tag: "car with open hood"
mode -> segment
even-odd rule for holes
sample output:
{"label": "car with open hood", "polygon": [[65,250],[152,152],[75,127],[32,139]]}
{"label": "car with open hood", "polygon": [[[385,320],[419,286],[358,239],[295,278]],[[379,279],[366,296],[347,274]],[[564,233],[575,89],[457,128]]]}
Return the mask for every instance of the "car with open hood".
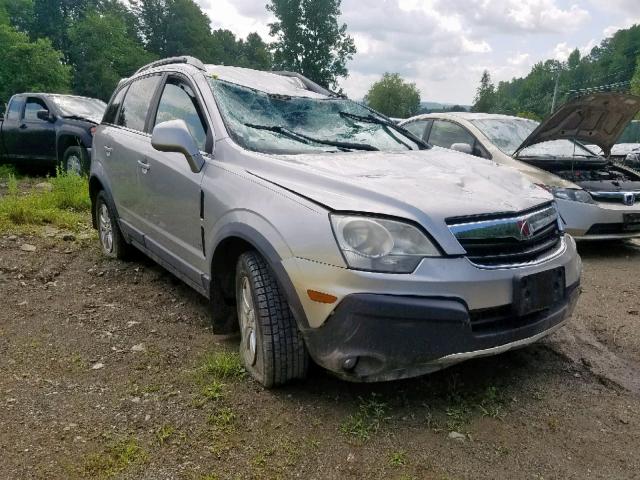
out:
{"label": "car with open hood", "polygon": [[[640,98],[622,93],[597,93],[572,100],[561,107],[541,124],[532,120],[505,115],[457,112],[420,115],[403,122],[403,126],[431,144],[460,151],[518,169],[533,182],[553,192],[568,233],[579,239],[609,239],[640,237],[640,173],[607,158],[623,130],[640,109]],[[584,145],[593,143],[603,150],[604,158]]]}
{"label": "car with open hood", "polygon": [[212,301],[212,321],[215,332],[240,331],[240,354],[248,373],[268,388],[306,375],[309,358],[343,378],[358,381],[390,380],[431,372],[470,358],[494,354],[527,345],[551,333],[567,321],[578,299],[581,264],[573,238],[564,235],[552,194],[526,180],[519,172],[487,161],[468,162],[466,154],[431,147],[377,112],[325,89],[296,73],[263,72],[236,67],[205,65],[189,56],[156,61],[119,83],[95,136],[90,181],[94,223],[104,255],[123,258],[131,247],[138,248]]}

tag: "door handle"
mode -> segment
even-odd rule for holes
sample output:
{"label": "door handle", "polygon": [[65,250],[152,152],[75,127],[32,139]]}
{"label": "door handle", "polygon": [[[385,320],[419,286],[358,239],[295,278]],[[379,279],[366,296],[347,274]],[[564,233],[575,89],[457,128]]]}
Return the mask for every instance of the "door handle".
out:
{"label": "door handle", "polygon": [[138,160],[137,163],[140,168],[141,168],[142,172],[146,174],[150,168],[150,164],[145,162],[141,160]]}

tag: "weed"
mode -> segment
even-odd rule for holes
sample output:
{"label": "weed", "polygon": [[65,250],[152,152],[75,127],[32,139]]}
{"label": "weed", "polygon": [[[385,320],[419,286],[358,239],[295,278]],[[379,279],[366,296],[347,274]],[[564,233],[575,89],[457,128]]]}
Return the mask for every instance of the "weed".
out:
{"label": "weed", "polygon": [[29,227],[51,225],[66,229],[77,230],[82,226],[86,226],[90,209],[90,201],[88,191],[88,183],[86,179],[78,176],[61,174],[56,177],[48,179],[51,189],[33,190],[23,193],[19,192],[18,181],[14,175],[9,174],[8,181],[8,194],[0,197],[0,230],[25,230]]}
{"label": "weed", "polygon": [[210,414],[207,421],[217,429],[222,430],[226,432],[230,432],[236,419],[236,416],[232,409],[228,407],[222,407],[214,413]]}
{"label": "weed", "polygon": [[484,395],[479,400],[478,407],[484,416],[501,420],[504,418],[505,414],[503,410],[504,400],[502,395],[496,387],[492,386],[486,389]]}
{"label": "weed", "polygon": [[220,478],[218,475],[214,474],[208,474],[200,477],[200,480],[219,480]]}
{"label": "weed", "polygon": [[156,431],[155,435],[158,442],[160,446],[164,445],[167,441],[173,434],[175,430],[172,426],[168,425],[164,425]]}
{"label": "weed", "polygon": [[216,401],[222,399],[226,394],[225,389],[226,385],[216,380],[207,385],[203,388],[201,393],[205,400],[210,401]]}
{"label": "weed", "polygon": [[235,352],[220,351],[206,356],[202,367],[205,372],[210,374],[219,379],[239,378],[243,377],[246,373],[241,361],[239,354]]}
{"label": "weed", "polygon": [[390,456],[389,461],[390,466],[397,467],[402,467],[406,465],[407,463],[407,459],[406,452],[404,451],[399,451],[395,452],[392,452]]}
{"label": "weed", "polygon": [[380,400],[378,395],[372,393],[371,398],[365,400],[361,398],[358,410],[355,414],[351,415],[341,424],[340,429],[342,433],[355,437],[359,440],[365,440],[369,439],[370,435],[377,432],[385,419],[384,415],[388,409],[388,405],[384,402]]}
{"label": "weed", "polygon": [[17,175],[15,167],[11,165],[0,165],[0,180],[6,180],[10,178],[10,177],[14,177],[14,179]]}
{"label": "weed", "polygon": [[114,443],[109,446],[102,452],[89,455],[86,459],[83,466],[83,473],[90,478],[99,477],[111,477],[123,471],[132,465],[145,462],[147,458],[147,454],[139,444],[136,439],[131,437]]}

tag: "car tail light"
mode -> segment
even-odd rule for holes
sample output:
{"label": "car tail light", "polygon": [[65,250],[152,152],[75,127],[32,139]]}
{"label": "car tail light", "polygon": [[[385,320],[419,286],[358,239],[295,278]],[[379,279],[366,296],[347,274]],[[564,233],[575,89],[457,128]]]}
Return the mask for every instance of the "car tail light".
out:
{"label": "car tail light", "polygon": [[97,128],[98,127],[94,126],[90,128],[90,132],[92,136],[94,136]]}

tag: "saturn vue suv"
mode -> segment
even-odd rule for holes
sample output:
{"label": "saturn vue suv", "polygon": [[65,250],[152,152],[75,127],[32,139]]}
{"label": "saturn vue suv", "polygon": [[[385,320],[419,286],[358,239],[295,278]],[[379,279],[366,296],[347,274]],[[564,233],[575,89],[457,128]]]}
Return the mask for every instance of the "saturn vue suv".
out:
{"label": "saturn vue suv", "polygon": [[563,232],[552,194],[526,180],[518,171],[487,161],[468,162],[465,154],[431,146],[380,114],[291,72],[263,72],[234,67],[205,65],[191,57],[176,57],[149,64],[119,83],[95,136],[90,178],[93,219],[105,255],[122,259],[132,246],[142,251],[210,300],[215,333],[240,332],[240,354],[247,371],[267,388],[305,377],[310,360],[350,381],[383,381],[429,373],[464,360],[497,353],[530,344],[565,324],[578,298],[581,264],[573,239]]}

